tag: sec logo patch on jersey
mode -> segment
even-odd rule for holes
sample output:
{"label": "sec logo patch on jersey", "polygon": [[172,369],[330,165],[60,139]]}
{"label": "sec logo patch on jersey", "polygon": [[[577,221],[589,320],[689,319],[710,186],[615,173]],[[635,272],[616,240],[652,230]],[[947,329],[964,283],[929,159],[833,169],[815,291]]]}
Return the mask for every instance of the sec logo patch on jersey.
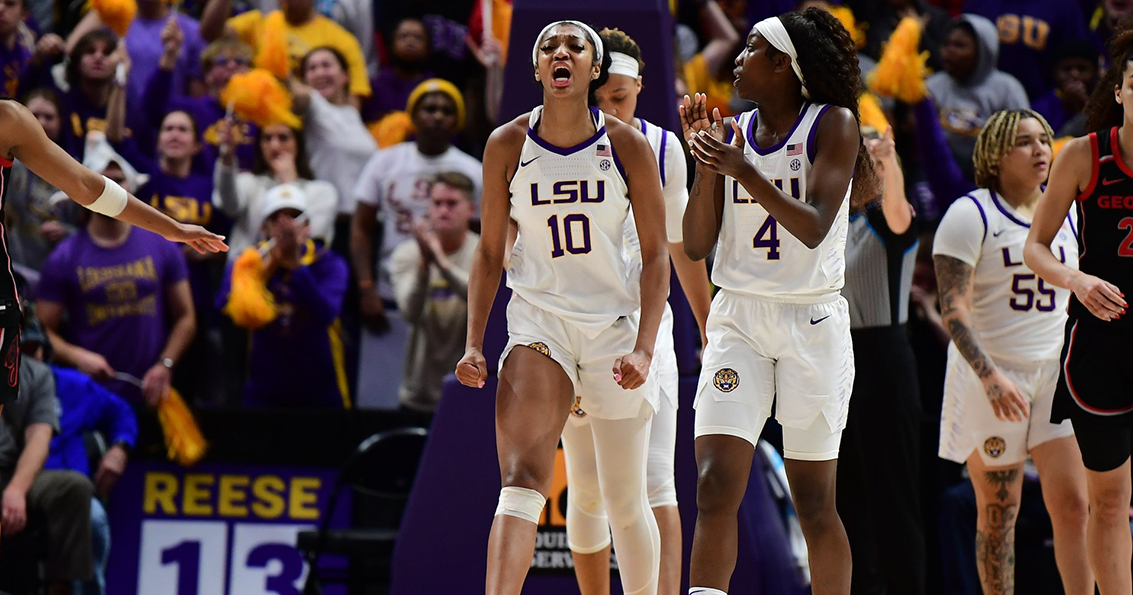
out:
{"label": "sec logo patch on jersey", "polygon": [[1003,437],[993,436],[984,441],[984,447],[985,453],[992,458],[998,458],[1004,453],[1006,445]]}
{"label": "sec logo patch on jersey", "polygon": [[731,392],[737,388],[739,384],[739,377],[737,372],[730,368],[722,368],[716,372],[713,378],[713,385],[719,390],[726,393]]}

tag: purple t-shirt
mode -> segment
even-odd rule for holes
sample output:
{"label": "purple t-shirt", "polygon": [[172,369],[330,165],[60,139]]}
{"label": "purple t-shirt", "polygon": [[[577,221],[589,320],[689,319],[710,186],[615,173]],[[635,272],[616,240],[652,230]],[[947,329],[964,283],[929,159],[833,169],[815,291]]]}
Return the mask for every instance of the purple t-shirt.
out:
{"label": "purple t-shirt", "polygon": [[[158,66],[163,50],[161,39],[161,32],[168,18],[149,20],[138,17],[131,24],[125,39],[132,64],[128,85],[129,99],[140,100],[151,76],[158,70]],[[184,42],[174,70],[170,92],[176,95],[184,95],[188,93],[188,83],[192,80],[202,78],[200,55],[206,45],[200,35],[198,21],[187,15],[178,13],[176,17],[184,35]]]}
{"label": "purple t-shirt", "polygon": [[24,89],[21,84],[25,78],[32,54],[25,46],[17,41],[10,49],[0,43],[0,66],[3,70],[4,84],[0,92],[0,98],[13,100],[29,89]]}
{"label": "purple t-shirt", "polygon": [[[167,341],[170,324],[167,311],[166,289],[187,277],[185,259],[177,245],[153,233],[132,227],[125,243],[109,250],[95,245],[85,228],[61,243],[44,264],[37,293],[39,299],[62,304],[67,322],[63,335],[66,340],[80,347],[103,355],[114,369],[141,378],[158,359]],[[111,381],[104,384],[117,394],[137,402],[141,399],[140,389],[126,382]]]}
{"label": "purple t-shirt", "polygon": [[[137,192],[137,197],[179,222],[201,225],[209,230],[223,235],[229,232],[231,223],[227,216],[212,204],[213,188],[212,179],[202,174],[194,173],[183,179],[176,178],[158,169]],[[205,315],[212,310],[212,297],[218,288],[212,286],[212,279],[219,279],[224,266],[224,259],[191,262],[187,264],[191,290],[198,315],[198,325],[203,328],[211,317]]]}

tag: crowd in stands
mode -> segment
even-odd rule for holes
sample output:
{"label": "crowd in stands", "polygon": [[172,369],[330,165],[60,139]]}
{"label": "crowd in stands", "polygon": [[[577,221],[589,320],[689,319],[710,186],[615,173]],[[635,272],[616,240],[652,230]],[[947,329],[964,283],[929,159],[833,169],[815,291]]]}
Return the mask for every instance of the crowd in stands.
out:
{"label": "crowd in stands", "polygon": [[[41,522],[52,545],[47,578],[77,592],[99,593],[109,529],[102,503],[153,420],[153,406],[175,389],[195,408],[401,408],[427,418],[440,399],[441,381],[463,354],[469,268],[476,245],[483,147],[497,119],[511,1],[273,0],[137,0],[137,16],[124,24],[79,2],[0,0],[0,96],[25,103],[59,147],[170,216],[227,235],[228,254],[202,255],[105,216],[77,208],[18,162],[5,181],[5,232],[25,307],[23,394],[0,418],[0,474],[5,552],[10,538]],[[911,225],[921,240],[909,308],[925,433],[938,431],[946,338],[941,326],[929,247],[934,227],[951,202],[975,187],[971,153],[983,122],[997,110],[1029,106],[1046,117],[1058,137],[1083,135],[1085,104],[1108,60],[1104,41],[1133,3],[1121,0],[672,0],[678,60],[672,98],[699,91],[727,115],[752,108],[734,95],[732,65],[752,24],[770,15],[814,5],[832,9],[855,33],[864,78],[877,68],[890,37],[905,17],[916,18],[928,66],[927,96],[915,102],[878,96],[894,139],[884,167],[895,170],[917,215]],[[256,123],[234,113],[221,97],[230,78],[254,67],[261,45],[274,27],[286,34],[292,117]],[[941,473],[923,471],[925,526],[934,526],[932,501],[960,477],[957,465]],[[95,431],[104,438],[105,455],[91,464],[82,436]],[[926,438],[923,458],[935,464],[935,441]],[[529,31],[509,41],[527,45]]]}

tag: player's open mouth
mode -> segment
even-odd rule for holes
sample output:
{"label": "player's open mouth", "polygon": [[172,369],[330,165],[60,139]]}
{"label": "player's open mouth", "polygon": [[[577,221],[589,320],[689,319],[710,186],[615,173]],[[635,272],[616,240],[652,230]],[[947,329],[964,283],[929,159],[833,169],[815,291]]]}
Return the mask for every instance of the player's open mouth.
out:
{"label": "player's open mouth", "polygon": [[554,66],[552,73],[552,85],[556,87],[566,87],[570,85],[572,78],[571,72],[569,68],[565,66]]}

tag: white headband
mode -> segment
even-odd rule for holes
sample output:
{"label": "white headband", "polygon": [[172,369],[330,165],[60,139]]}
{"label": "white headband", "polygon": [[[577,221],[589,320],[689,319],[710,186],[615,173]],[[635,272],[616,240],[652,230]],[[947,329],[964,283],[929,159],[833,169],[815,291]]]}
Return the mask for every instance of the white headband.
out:
{"label": "white headband", "polygon": [[776,16],[767,18],[757,23],[754,27],[755,31],[761,34],[773,47],[789,56],[791,60],[791,66],[801,84],[803,97],[809,100],[810,96],[801,69],[798,63],[798,56],[792,41],[780,18]]}
{"label": "white headband", "polygon": [[625,75],[635,79],[639,76],[639,63],[636,59],[626,54],[619,52],[611,52],[609,55],[609,74]]}
{"label": "white headband", "polygon": [[598,34],[589,26],[579,21],[572,20],[554,21],[543,28],[536,40],[532,52],[532,63],[537,66],[539,49],[545,35],[554,27],[560,25],[573,25],[583,30],[589,37],[595,48],[598,64],[602,62],[604,53],[604,49],[602,41]]}

